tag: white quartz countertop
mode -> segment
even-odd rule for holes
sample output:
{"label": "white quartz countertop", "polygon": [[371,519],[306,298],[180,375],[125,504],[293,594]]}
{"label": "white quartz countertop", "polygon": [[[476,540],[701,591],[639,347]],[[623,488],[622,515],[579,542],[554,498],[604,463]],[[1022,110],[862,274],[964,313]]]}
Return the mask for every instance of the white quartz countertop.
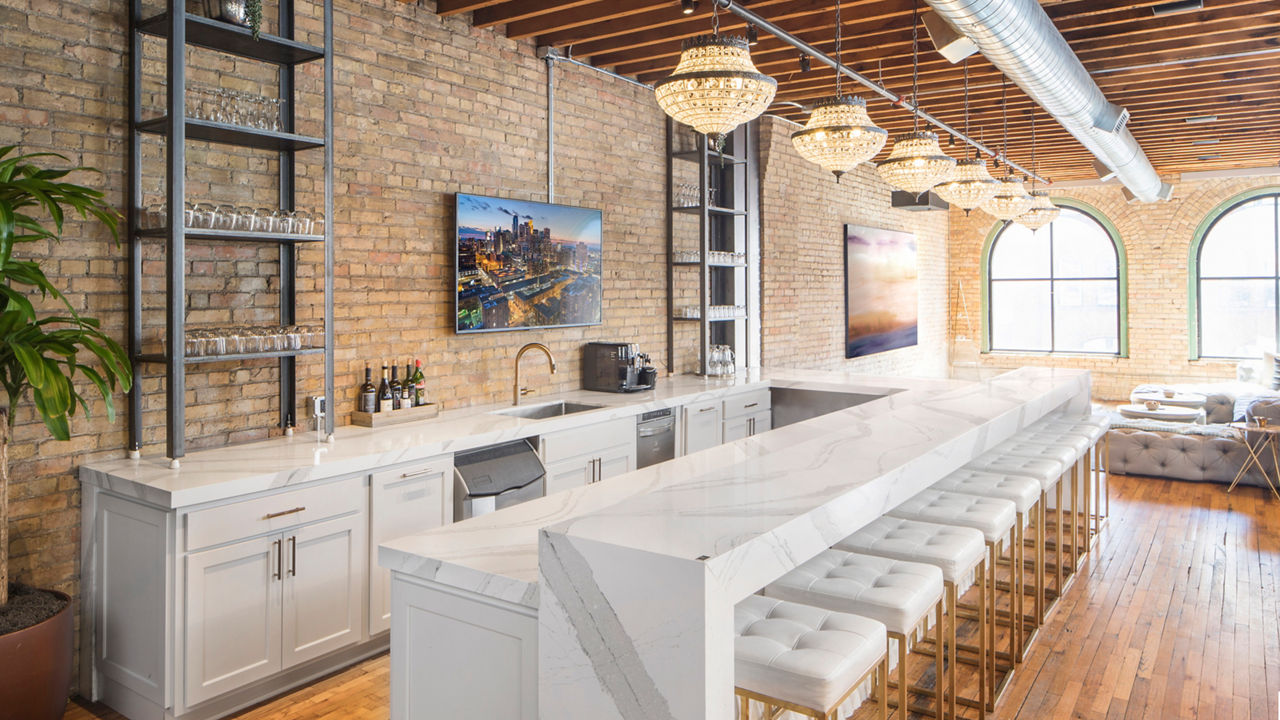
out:
{"label": "white quartz countertop", "polygon": [[756,580],[753,572],[740,572],[743,565],[758,565],[765,573],[774,564],[751,559],[752,552],[786,554],[787,533],[813,534],[813,523],[822,523],[821,512],[840,512],[838,500],[874,490],[877,505],[911,496],[922,481],[908,473],[941,477],[1073,398],[1088,397],[1088,371],[1024,368],[981,382],[874,377],[837,373],[795,371],[772,374],[761,384],[884,395],[879,399],[620,476],[380,546],[379,564],[398,572],[535,608],[538,603],[538,534],[544,528],[567,537],[675,557],[704,558],[745,587]]}
{"label": "white quartz countertop", "polygon": [[[564,400],[603,405],[602,409],[538,420],[493,413],[511,406],[500,404],[444,410],[436,418],[378,429],[349,426],[337,427],[333,443],[323,443],[316,432],[297,432],[294,436],[194,452],[181,459],[180,467],[172,470],[166,457],[127,458],[86,464],[79,469],[81,481],[164,508],[186,507],[395,465],[488,445],[558,431],[776,384],[803,381],[793,373],[764,373],[756,371],[725,379],[684,376],[661,378],[655,391],[622,394],[585,391],[568,392],[525,401],[525,406]],[[833,376],[828,378],[845,391],[888,392],[882,379],[864,378],[863,387],[852,377]]]}

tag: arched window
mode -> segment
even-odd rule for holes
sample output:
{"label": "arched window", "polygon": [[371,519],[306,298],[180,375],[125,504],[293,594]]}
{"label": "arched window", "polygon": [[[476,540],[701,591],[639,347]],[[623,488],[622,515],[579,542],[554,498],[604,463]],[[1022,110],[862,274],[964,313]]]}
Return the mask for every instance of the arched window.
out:
{"label": "arched window", "polygon": [[1123,329],[1125,300],[1123,252],[1116,233],[1105,221],[1077,206],[1063,206],[1059,219],[1035,232],[1013,222],[993,234],[986,259],[987,348],[992,351],[1123,355],[1126,350]]}
{"label": "arched window", "polygon": [[1196,356],[1201,357],[1230,358],[1260,357],[1264,351],[1276,352],[1279,318],[1277,311],[1277,286],[1280,281],[1278,244],[1280,240],[1280,192],[1254,193],[1210,214],[1193,244],[1193,299],[1196,309]]}

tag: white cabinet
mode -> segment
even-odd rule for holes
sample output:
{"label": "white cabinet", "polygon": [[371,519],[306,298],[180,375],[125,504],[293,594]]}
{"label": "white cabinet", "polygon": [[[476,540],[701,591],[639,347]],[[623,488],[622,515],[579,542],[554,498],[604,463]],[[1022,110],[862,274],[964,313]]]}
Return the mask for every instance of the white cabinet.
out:
{"label": "white cabinet", "polygon": [[755,435],[771,429],[771,412],[763,411],[758,413],[724,420],[724,442],[730,442]]}
{"label": "white cabinet", "polygon": [[369,634],[374,635],[390,629],[390,571],[378,565],[377,550],[379,545],[403,536],[422,532],[451,522],[453,513],[453,464],[451,455],[445,455],[400,468],[372,473],[371,478],[369,545]]}
{"label": "white cabinet", "polygon": [[[185,556],[185,593],[184,704],[187,708],[363,639],[367,536],[363,477],[291,491],[186,513],[187,546],[232,542],[214,547],[195,547]],[[274,531],[258,537],[236,538],[236,530],[249,536],[269,525]]]}
{"label": "white cabinet", "polygon": [[723,442],[731,442],[770,430],[772,425],[771,393],[767,388],[737,394],[723,400]]}
{"label": "white cabinet", "polygon": [[596,424],[582,428],[543,435],[541,439],[541,455],[547,470],[546,495],[564,490],[596,482],[634,470],[636,461],[635,418],[629,417]]}
{"label": "white cabinet", "polygon": [[682,419],[683,435],[683,454],[689,454],[720,445],[722,440],[721,403],[718,399],[684,406]]}
{"label": "white cabinet", "polygon": [[190,706],[251,682],[270,676],[281,669],[282,536],[273,535],[187,555],[186,578],[186,704]]}

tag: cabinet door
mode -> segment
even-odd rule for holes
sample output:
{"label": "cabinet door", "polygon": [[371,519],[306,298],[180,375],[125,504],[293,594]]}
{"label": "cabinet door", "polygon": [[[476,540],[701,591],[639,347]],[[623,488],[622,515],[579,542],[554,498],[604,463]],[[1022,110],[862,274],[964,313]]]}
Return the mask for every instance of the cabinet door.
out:
{"label": "cabinet door", "polygon": [[387,631],[390,626],[390,571],[379,566],[377,559],[378,546],[387,541],[437,527],[452,521],[452,457],[446,456],[408,467],[374,473],[371,478],[369,569],[369,635]]}
{"label": "cabinet door", "polygon": [[597,481],[606,479],[633,471],[636,467],[636,452],[634,444],[619,446],[605,450],[599,456],[597,468],[598,477]]}
{"label": "cabinet door", "polygon": [[547,474],[545,495],[548,495],[575,487],[580,487],[596,480],[595,456],[582,455],[569,458],[546,465]]}
{"label": "cabinet door", "polygon": [[711,401],[706,403],[690,405],[684,407],[683,425],[684,429],[684,450],[685,454],[691,453],[717,446],[722,442],[722,435],[720,405],[719,401]]}
{"label": "cabinet door", "polygon": [[365,572],[364,515],[353,515],[299,528],[284,534],[285,568],[283,608],[283,667],[289,667],[362,640],[362,601],[364,594]]}
{"label": "cabinet door", "polygon": [[756,413],[750,416],[751,422],[749,430],[752,435],[760,434],[768,431],[772,429],[772,414],[771,410],[765,410]]}
{"label": "cabinet door", "polygon": [[281,669],[282,536],[274,535],[187,555],[186,561],[185,705],[189,707],[226,692],[274,674]]}
{"label": "cabinet door", "polygon": [[724,420],[723,425],[723,438],[726,443],[746,438],[750,435],[750,416]]}

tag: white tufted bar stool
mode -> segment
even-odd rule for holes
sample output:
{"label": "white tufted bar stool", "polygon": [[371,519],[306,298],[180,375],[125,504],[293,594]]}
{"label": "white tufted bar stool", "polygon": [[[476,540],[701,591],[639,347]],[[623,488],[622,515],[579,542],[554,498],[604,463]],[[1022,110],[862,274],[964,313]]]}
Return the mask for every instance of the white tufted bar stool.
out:
{"label": "white tufted bar stool", "polygon": [[[1016,505],[1010,500],[957,493],[931,487],[917,494],[888,512],[887,516],[922,522],[976,529],[982,533],[987,551],[985,593],[980,595],[976,607],[957,603],[957,611],[965,610],[985,619],[986,641],[981,649],[986,656],[987,710],[993,711],[997,693],[1009,679],[1017,656],[1013,628],[1015,623],[1012,613],[1005,624],[1009,629],[1009,648],[1002,667],[996,648],[996,569],[998,560],[1003,556],[1005,543],[1013,541],[1018,516]],[[1015,589],[1011,583],[1008,589],[1010,609],[1017,607]],[[980,653],[979,647],[957,643],[957,649],[970,653]],[[996,671],[1004,673],[1001,684],[996,683]]]}
{"label": "white tufted bar stool", "polygon": [[[1048,492],[1053,491],[1058,499],[1057,507],[1060,515],[1062,506],[1061,497],[1061,479],[1068,468],[1060,461],[1048,458],[1036,458],[988,453],[966,464],[965,469],[1028,477],[1038,482],[1040,486],[1040,498],[1036,506],[1038,510],[1034,518],[1033,550],[1035,586],[1034,610],[1038,625],[1043,623],[1047,610],[1046,540],[1045,536]],[[1056,568],[1055,575],[1057,582],[1054,589],[1054,600],[1062,594],[1063,580],[1061,563],[1055,561]],[[1059,544],[1061,548],[1062,524],[1058,523]]]}
{"label": "white tufted bar stool", "polygon": [[880,718],[888,720],[887,697],[888,663],[886,625],[873,619],[760,596],[752,595],[735,606],[735,693],[738,699],[738,720],[749,720],[750,702],[755,701],[763,705],[762,719],[771,720],[784,710],[821,720],[838,720],[840,707],[868,678],[873,676],[873,694],[879,697]]}
{"label": "white tufted bar stool", "polygon": [[[935,633],[941,634],[943,626],[943,575],[936,566],[828,549],[766,587],[763,593],[768,597],[871,618],[883,623],[887,630],[886,651],[891,651],[889,641],[897,643],[897,705],[901,718],[906,718],[909,709],[906,664],[908,642],[917,627],[928,621],[930,612],[936,613]],[[931,694],[937,714],[941,718],[946,691],[943,685],[943,661],[940,653],[935,657],[936,683]]]}
{"label": "white tufted bar stool", "polygon": [[[933,489],[1007,500],[1014,503],[1016,511],[1014,534],[1010,547],[1010,588],[1013,592],[1014,604],[1011,608],[1010,618],[1018,618],[1019,622],[1013,622],[1012,635],[1015,651],[1014,662],[1021,663],[1032,636],[1025,631],[1027,622],[1034,628],[1038,628],[1039,618],[1034,615],[1026,616],[1024,607],[1027,588],[1025,576],[1025,531],[1038,509],[1040,486],[1036,480],[1023,476],[992,473],[962,468],[935,483]],[[1032,593],[1034,598],[1035,589],[1033,584]]]}
{"label": "white tufted bar stool", "polygon": [[1085,455],[1086,471],[1090,471],[1093,493],[1086,493],[1086,503],[1093,503],[1093,513],[1086,512],[1085,523],[1093,527],[1086,530],[1086,541],[1090,544],[1097,535],[1109,514],[1109,488],[1107,482],[1110,463],[1110,417],[1105,413],[1094,413],[1088,416],[1057,415],[1047,418],[1032,426],[1033,430],[1058,433],[1065,436],[1084,437],[1089,443],[1089,452]]}
{"label": "white tufted bar stool", "polygon": [[986,658],[988,633],[983,612],[978,614],[979,630],[979,647],[977,652],[978,698],[960,698],[957,688],[956,672],[959,657],[956,637],[959,595],[967,589],[970,576],[978,586],[980,599],[986,597],[986,548],[982,532],[971,528],[911,520],[885,515],[834,545],[839,550],[931,565],[942,572],[946,594],[945,605],[949,624],[946,628],[946,642],[937,642],[935,654],[940,657],[949,652],[948,681],[952,690],[949,700],[950,717],[956,717],[956,703],[960,702],[978,709],[984,719],[988,703]]}
{"label": "white tufted bar stool", "polygon": [[[1063,478],[1069,480],[1069,487],[1063,488],[1060,483],[1055,493],[1054,507],[1056,520],[1054,553],[1056,560],[1062,567],[1062,572],[1067,576],[1072,576],[1080,563],[1079,538],[1078,529],[1074,522],[1079,516],[1079,496],[1084,474],[1083,458],[1087,452],[1078,450],[1073,444],[1027,439],[1031,435],[1024,432],[993,448],[990,452],[1001,455],[1052,460],[1062,463],[1066,469]],[[1069,502],[1064,505],[1063,493],[1069,495]]]}

